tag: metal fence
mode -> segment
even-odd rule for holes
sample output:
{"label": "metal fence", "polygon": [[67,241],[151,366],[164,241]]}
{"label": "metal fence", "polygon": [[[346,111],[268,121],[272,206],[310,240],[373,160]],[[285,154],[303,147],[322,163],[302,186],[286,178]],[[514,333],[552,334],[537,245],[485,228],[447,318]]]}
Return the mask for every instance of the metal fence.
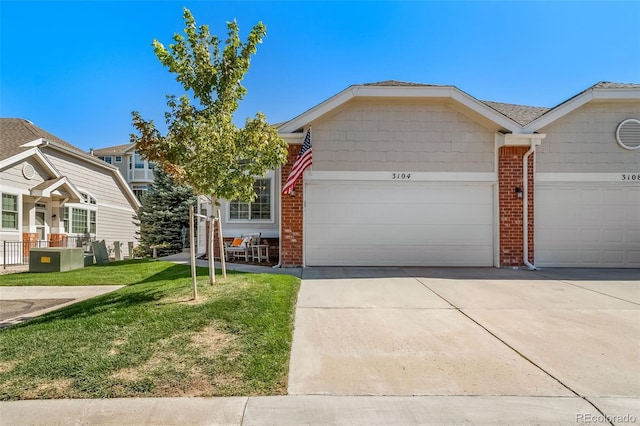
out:
{"label": "metal fence", "polygon": [[63,247],[78,248],[83,248],[87,251],[91,251],[91,243],[97,239],[95,237],[81,236],[67,236],[63,239],[58,241],[36,240],[38,241],[2,241],[2,253],[0,253],[4,270],[7,266],[20,265],[29,265],[29,253],[32,248]]}

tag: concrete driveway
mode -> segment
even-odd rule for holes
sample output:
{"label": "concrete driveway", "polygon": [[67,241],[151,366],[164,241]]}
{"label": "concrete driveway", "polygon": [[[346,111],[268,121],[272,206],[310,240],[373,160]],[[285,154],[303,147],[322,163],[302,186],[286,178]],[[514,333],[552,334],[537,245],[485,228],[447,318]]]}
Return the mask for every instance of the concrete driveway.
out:
{"label": "concrete driveway", "polygon": [[565,420],[578,421],[577,415],[592,409],[593,415],[630,415],[640,422],[640,270],[547,269],[536,271],[483,268],[305,268],[297,306],[288,390],[291,395],[359,395],[465,397],[463,406],[477,403],[467,397],[497,398],[502,409],[531,411],[532,405],[544,410],[555,409],[572,414]]}

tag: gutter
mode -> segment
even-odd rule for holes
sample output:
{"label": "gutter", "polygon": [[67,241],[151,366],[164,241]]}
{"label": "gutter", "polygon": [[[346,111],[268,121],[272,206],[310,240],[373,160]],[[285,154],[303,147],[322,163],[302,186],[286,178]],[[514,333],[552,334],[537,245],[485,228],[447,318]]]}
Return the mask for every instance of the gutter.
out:
{"label": "gutter", "polygon": [[530,147],[523,157],[523,263],[530,270],[536,270],[540,269],[528,261],[528,230],[529,226],[528,215],[528,159],[535,150],[541,143],[541,139],[532,139],[530,141]]}

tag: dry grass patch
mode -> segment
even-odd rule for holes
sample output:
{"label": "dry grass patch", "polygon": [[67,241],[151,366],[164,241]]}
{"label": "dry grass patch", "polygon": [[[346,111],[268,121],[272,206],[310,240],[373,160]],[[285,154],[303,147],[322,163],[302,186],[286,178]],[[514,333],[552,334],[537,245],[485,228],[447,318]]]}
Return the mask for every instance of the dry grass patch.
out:
{"label": "dry grass patch", "polygon": [[191,342],[193,346],[203,351],[208,355],[213,355],[219,353],[224,349],[230,346],[236,337],[230,334],[222,332],[210,325],[200,332],[196,333],[191,336]]}
{"label": "dry grass patch", "polygon": [[5,373],[13,371],[17,366],[20,363],[16,360],[10,360],[12,361],[8,361],[1,363],[0,364],[0,373]]}
{"label": "dry grass patch", "polygon": [[48,399],[63,398],[71,392],[73,388],[73,381],[67,378],[61,379],[51,380],[40,384],[30,389],[25,390],[24,395],[24,399],[41,399],[43,398]]}

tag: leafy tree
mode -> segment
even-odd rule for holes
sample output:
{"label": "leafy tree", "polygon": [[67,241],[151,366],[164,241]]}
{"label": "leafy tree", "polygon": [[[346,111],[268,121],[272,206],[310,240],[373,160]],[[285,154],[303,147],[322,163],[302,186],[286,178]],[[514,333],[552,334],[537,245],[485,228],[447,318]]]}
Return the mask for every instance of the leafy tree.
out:
{"label": "leafy tree", "polygon": [[177,184],[171,176],[160,169],[155,169],[154,183],[150,185],[149,191],[141,198],[141,205],[134,219],[140,227],[140,234],[139,238],[140,244],[138,249],[141,255],[151,256],[153,246],[158,246],[158,255],[162,256],[180,252],[188,241],[189,219],[189,206],[196,204],[197,198],[190,186]]}
{"label": "leafy tree", "polygon": [[168,49],[157,40],[153,41],[154,52],[162,64],[174,74],[186,93],[180,97],[167,95],[170,112],[164,113],[168,128],[167,135],[161,135],[152,121],[145,121],[138,112],[133,112],[133,124],[140,134],[131,136],[138,150],[147,158],[157,163],[179,182],[188,184],[200,195],[212,196],[214,204],[218,197],[230,200],[252,201],[255,196],[253,185],[254,176],[262,176],[286,162],[287,144],[267,122],[263,113],[257,113],[253,119],[246,119],[244,128],[238,128],[233,122],[233,116],[247,91],[240,83],[249,68],[251,56],[256,53],[257,47],[266,33],[266,28],[261,22],[253,27],[245,44],[240,40],[238,24],[234,21],[227,23],[228,33],[224,48],[220,48],[220,41],[217,36],[211,35],[207,25],[197,27],[191,12],[184,7],[185,36],[176,33]]}
{"label": "leafy tree", "polygon": [[[168,130],[163,136],[152,121],[144,120],[138,111],[131,112],[133,124],[140,136],[131,135],[131,140],[145,157],[155,162],[179,182],[190,185],[198,195],[208,195],[215,206],[219,198],[249,202],[256,197],[253,186],[254,176],[262,176],[286,162],[287,144],[267,122],[262,112],[250,119],[246,118],[244,128],[238,128],[233,121],[233,116],[247,91],[240,83],[249,69],[251,56],[256,53],[258,45],[266,34],[266,27],[260,22],[251,29],[246,42],[241,41],[237,22],[227,22],[228,36],[223,47],[218,37],[210,34],[208,26],[197,26],[194,17],[188,9],[184,8],[185,35],[175,34],[168,49],[157,40],[153,41],[154,52],[162,64],[174,74],[186,93],[179,97],[167,95],[167,104],[170,110],[164,114]],[[210,283],[214,282],[212,240],[210,236]]]}

